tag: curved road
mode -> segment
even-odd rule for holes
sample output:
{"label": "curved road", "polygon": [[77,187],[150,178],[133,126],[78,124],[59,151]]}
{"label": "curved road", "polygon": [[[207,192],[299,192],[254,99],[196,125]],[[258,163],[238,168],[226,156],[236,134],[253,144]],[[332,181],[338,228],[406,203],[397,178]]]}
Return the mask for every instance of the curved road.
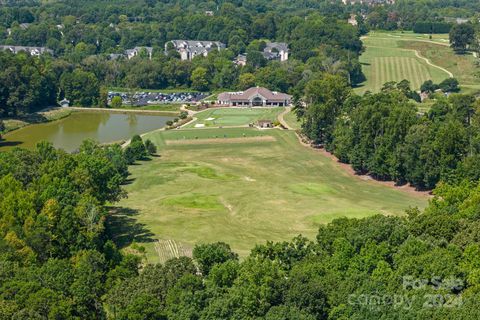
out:
{"label": "curved road", "polygon": [[287,122],[285,121],[284,116],[286,114],[290,112],[292,108],[290,107],[286,107],[284,111],[277,116],[278,120],[282,126],[283,126],[288,130],[294,130],[293,128],[289,126]]}

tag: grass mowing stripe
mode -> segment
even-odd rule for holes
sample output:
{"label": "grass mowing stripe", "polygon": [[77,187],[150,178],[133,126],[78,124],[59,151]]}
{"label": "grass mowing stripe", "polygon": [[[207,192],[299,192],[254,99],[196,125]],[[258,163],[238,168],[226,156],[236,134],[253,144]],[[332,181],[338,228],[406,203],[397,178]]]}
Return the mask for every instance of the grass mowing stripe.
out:
{"label": "grass mowing stripe", "polygon": [[395,74],[393,62],[395,58],[393,57],[388,57],[386,58],[387,62],[388,71],[387,76],[387,82],[390,81],[394,80],[396,75]]}
{"label": "grass mowing stripe", "polygon": [[381,88],[387,78],[387,68],[386,59],[385,57],[381,57],[380,60],[380,69],[381,79],[379,88]]}
{"label": "grass mowing stripe", "polygon": [[406,62],[407,63],[409,80],[411,81],[412,85],[412,89],[415,89],[414,85],[415,71],[416,60],[411,58],[408,58]]}
{"label": "grass mowing stripe", "polygon": [[[412,89],[418,90],[423,81],[430,79],[435,82],[441,82],[447,77],[446,73],[427,64],[425,60],[416,58],[415,52],[410,50],[417,50],[423,56],[429,58],[432,63],[439,65],[456,74],[456,71],[461,70],[463,84],[474,83],[471,76],[476,69],[472,62],[474,58],[470,56],[461,56],[455,55],[449,47],[431,43],[418,41],[430,41],[428,38],[421,35],[415,35],[408,33],[391,33],[371,32],[363,41],[366,48],[365,52],[361,55],[360,60],[364,67],[364,72],[367,80],[355,89],[357,93],[361,94],[367,91],[378,92],[385,82],[407,80],[412,84]],[[435,41],[444,40],[443,44],[448,43],[448,40],[442,38],[434,37]],[[470,82],[466,83],[467,77]]]}
{"label": "grass mowing stripe", "polygon": [[380,60],[380,58],[374,58],[374,67],[370,71],[371,74],[373,72],[375,76],[374,85],[375,88],[379,88],[380,87],[381,79]]}
{"label": "grass mowing stripe", "polygon": [[402,73],[403,78],[408,80],[409,79],[410,79],[408,71],[406,64],[407,63],[407,59],[405,58],[401,58],[400,61]]}
{"label": "grass mowing stripe", "polygon": [[418,65],[418,70],[419,68],[418,75],[415,79],[416,81],[414,82],[415,88],[419,88],[421,85],[423,79],[426,79],[426,67],[422,65]]}
{"label": "grass mowing stripe", "polygon": [[417,81],[418,77],[420,77],[419,72],[420,74],[420,70],[418,66],[418,60],[416,59],[412,59],[412,65],[411,63],[412,69],[412,83],[414,86]]}
{"label": "grass mowing stripe", "polygon": [[396,59],[395,57],[395,71],[397,75],[398,79],[397,82],[403,80],[404,76],[401,69],[401,62],[402,58],[401,57],[397,57]]}
{"label": "grass mowing stripe", "polygon": [[[209,136],[216,135],[214,131],[221,131],[229,136],[241,134],[242,130],[248,133],[266,132],[277,139],[266,147],[264,143],[240,144],[225,143],[217,147],[191,146],[182,147],[165,145],[159,148],[161,156],[129,168],[132,174],[132,183],[125,186],[129,196],[119,202],[118,206],[138,211],[132,218],[135,222],[127,226],[119,216],[116,227],[126,229],[142,225],[151,235],[135,240],[146,247],[148,262],[155,263],[162,259],[181,254],[196,244],[223,241],[228,243],[242,256],[246,256],[254,245],[268,241],[284,241],[300,234],[314,239],[320,224],[328,222],[335,218],[346,216],[356,218],[379,214],[400,215],[409,204],[424,208],[428,200],[351,176],[329,158],[322,155],[317,151],[300,145],[294,132],[281,130],[214,129],[192,130],[157,131],[148,136],[154,141],[164,141],[157,136],[168,135],[171,140],[195,132],[205,132]],[[156,239],[170,239],[159,241],[155,247]],[[122,248],[129,245],[124,243]]]}
{"label": "grass mowing stripe", "polygon": [[392,56],[391,61],[392,77],[394,81],[398,82],[401,76],[398,71],[397,68],[398,57],[393,57]]}
{"label": "grass mowing stripe", "polygon": [[421,85],[422,80],[426,78],[424,70],[425,70],[425,66],[421,64],[417,63],[415,64],[416,70],[416,77],[414,78],[415,80],[415,88],[419,88]]}

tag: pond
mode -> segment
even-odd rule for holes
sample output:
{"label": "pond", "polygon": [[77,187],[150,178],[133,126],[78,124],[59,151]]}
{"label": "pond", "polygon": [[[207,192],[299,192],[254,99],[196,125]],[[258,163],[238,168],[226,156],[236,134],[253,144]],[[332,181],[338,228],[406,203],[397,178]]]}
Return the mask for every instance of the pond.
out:
{"label": "pond", "polygon": [[127,114],[84,112],[74,112],[69,116],[61,120],[45,123],[31,125],[14,131],[3,136],[3,140],[0,143],[0,150],[4,151],[12,148],[16,146],[29,149],[34,148],[37,143],[44,140],[52,142],[55,147],[70,152],[78,149],[83,140],[90,138],[102,143],[127,140],[136,134],[141,134],[164,127],[167,121],[173,119],[170,117],[153,115]]}

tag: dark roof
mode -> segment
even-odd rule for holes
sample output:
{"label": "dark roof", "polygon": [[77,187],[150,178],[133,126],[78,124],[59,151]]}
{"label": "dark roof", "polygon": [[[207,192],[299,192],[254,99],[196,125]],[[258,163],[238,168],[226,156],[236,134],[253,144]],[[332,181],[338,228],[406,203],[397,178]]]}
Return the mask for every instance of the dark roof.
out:
{"label": "dark roof", "polygon": [[264,50],[265,51],[271,52],[273,49],[277,49],[279,51],[288,51],[288,44],[279,42],[268,42]]}

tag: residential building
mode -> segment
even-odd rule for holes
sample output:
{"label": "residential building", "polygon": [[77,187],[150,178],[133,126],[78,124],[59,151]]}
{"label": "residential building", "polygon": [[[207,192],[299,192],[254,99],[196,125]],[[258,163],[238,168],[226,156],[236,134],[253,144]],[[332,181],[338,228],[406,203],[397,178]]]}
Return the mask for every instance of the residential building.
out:
{"label": "residential building", "polygon": [[151,47],[136,47],[132,49],[125,50],[125,54],[128,59],[131,59],[137,56],[144,50],[145,50],[150,60],[151,59],[152,59],[153,48]]}
{"label": "residential building", "polygon": [[347,21],[350,25],[354,26],[358,26],[358,23],[356,19],[356,15],[355,14],[351,14],[349,19]]}
{"label": "residential building", "polygon": [[289,56],[289,53],[288,44],[280,42],[268,42],[265,47],[263,51],[263,56],[268,60],[279,60],[283,62],[284,61],[288,60]]}
{"label": "residential building", "polygon": [[181,60],[191,60],[197,56],[202,56],[206,57],[211,51],[215,50],[219,51],[226,48],[226,45],[220,42],[216,41],[208,41],[186,40],[173,40],[165,43],[165,53],[168,54],[169,46],[173,44],[173,49],[177,51],[180,54]]}
{"label": "residential building", "polygon": [[70,101],[64,98],[63,100],[59,101],[59,105],[62,107],[69,107],[70,103]]}
{"label": "residential building", "polygon": [[247,62],[247,56],[244,54],[240,54],[235,58],[234,63],[238,66],[245,66]]}
{"label": "residential building", "polygon": [[0,45],[0,50],[9,51],[15,54],[16,54],[23,51],[23,52],[27,52],[32,56],[40,56],[41,54],[48,53],[52,55],[54,54],[53,50],[43,47],[38,47],[20,46]]}
{"label": "residential building", "polygon": [[217,104],[227,106],[234,106],[257,107],[266,107],[287,106],[291,104],[291,96],[287,94],[268,90],[268,89],[261,87],[253,87],[241,92],[225,92],[218,95],[218,99]]}
{"label": "residential building", "polygon": [[365,4],[370,6],[377,5],[391,4],[395,4],[395,0],[342,0],[342,1],[344,5],[352,4]]}
{"label": "residential building", "polygon": [[[289,53],[288,44],[279,42],[268,42],[262,52],[263,57],[267,60],[287,61],[289,57]],[[247,62],[247,54],[240,54],[235,58],[234,63],[239,66],[245,66]]]}

